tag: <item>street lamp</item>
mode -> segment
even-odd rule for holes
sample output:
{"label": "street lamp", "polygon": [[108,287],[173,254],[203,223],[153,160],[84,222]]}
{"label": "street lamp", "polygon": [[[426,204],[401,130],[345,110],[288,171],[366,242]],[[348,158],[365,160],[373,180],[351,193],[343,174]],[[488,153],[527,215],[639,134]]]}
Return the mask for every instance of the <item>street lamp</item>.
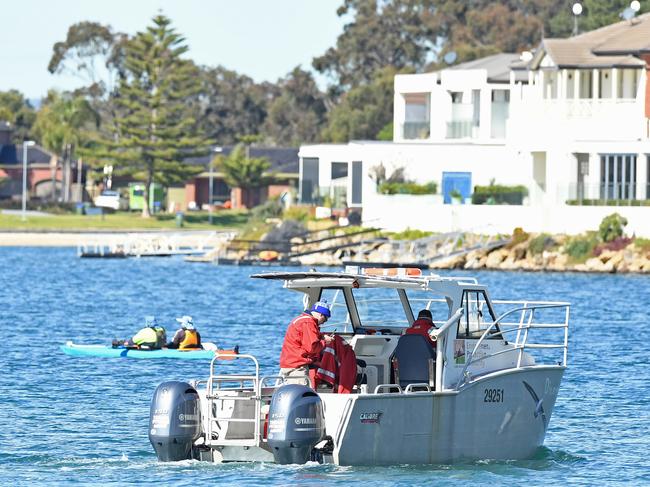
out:
{"label": "street lamp", "polygon": [[23,141],[23,164],[22,199],[22,206],[21,221],[26,221],[26,209],[27,187],[27,161],[28,147],[31,147],[35,145],[35,141]]}
{"label": "street lamp", "polygon": [[222,152],[222,147],[216,145],[212,150],[215,155],[210,159],[209,170],[209,200],[208,204],[209,218],[209,224],[212,225],[213,221],[212,209],[213,199],[213,165],[214,159],[218,154]]}

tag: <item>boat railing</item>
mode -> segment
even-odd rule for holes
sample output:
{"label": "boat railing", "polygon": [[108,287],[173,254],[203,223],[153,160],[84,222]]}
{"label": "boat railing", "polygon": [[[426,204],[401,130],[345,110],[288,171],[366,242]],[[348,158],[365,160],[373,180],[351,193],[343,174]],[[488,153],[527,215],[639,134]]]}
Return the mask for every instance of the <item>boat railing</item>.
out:
{"label": "boat railing", "polygon": [[[210,372],[206,387],[206,398],[208,405],[206,432],[206,442],[210,444],[246,446],[258,446],[261,436],[261,409],[262,387],[269,377],[260,377],[260,369],[258,360],[253,355],[241,354],[236,356],[216,353],[211,361]],[[219,374],[215,373],[215,366],[218,360],[246,360],[251,361],[254,368],[254,373]],[[222,424],[228,427],[234,423],[252,423],[252,433],[245,437],[227,438],[227,433],[218,438],[214,438],[215,429],[222,432]],[[252,415],[241,417],[233,417],[238,402],[249,402],[253,401]],[[233,401],[234,407],[230,415],[219,416],[219,411],[223,409],[223,401]],[[243,406],[240,410],[247,410]]]}
{"label": "boat railing", "polygon": [[[460,387],[470,379],[469,369],[470,365],[504,354],[515,351],[517,355],[517,360],[515,368],[521,368],[524,364],[524,354],[527,350],[540,349],[551,349],[562,350],[562,360],[557,362],[557,365],[566,367],[568,350],[568,327],[570,307],[569,303],[561,302],[493,301],[493,304],[516,304],[520,305],[503,313],[485,329],[471,351],[468,352],[456,389]],[[529,343],[530,330],[561,330],[562,336],[561,341],[555,341],[548,343]],[[506,347],[488,354],[478,355],[477,351],[488,337],[500,337],[507,341],[509,336],[514,334],[514,338]],[[534,321],[536,315],[543,310],[559,310],[564,318],[563,322],[539,323]],[[518,321],[504,321],[514,316],[518,317]]]}

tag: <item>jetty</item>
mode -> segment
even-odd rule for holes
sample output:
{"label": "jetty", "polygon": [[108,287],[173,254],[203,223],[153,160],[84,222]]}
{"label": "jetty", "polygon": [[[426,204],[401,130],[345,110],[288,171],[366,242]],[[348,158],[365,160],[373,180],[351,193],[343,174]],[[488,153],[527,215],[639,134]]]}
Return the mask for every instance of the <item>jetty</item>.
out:
{"label": "jetty", "polygon": [[123,233],[91,239],[77,246],[77,255],[81,258],[167,257],[177,255],[186,255],[203,254],[217,250],[225,245],[235,237],[236,233],[232,231],[186,231],[182,232],[149,232]]}

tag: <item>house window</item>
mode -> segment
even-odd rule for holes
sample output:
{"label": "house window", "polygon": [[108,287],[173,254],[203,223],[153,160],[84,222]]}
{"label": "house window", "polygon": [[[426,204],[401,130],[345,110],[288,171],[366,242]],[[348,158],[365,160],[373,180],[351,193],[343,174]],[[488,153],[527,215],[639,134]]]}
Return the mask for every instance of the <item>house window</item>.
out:
{"label": "house window", "polygon": [[618,87],[617,92],[619,98],[628,99],[635,99],[636,97],[638,77],[637,70],[633,69],[620,69],[618,79]]}
{"label": "house window", "polygon": [[402,130],[402,137],[405,139],[419,139],[428,138],[430,133],[430,93],[410,93],[404,95],[405,103],[405,118]]}
{"label": "house window", "polygon": [[491,120],[491,138],[505,138],[506,134],[506,121],[509,116],[509,105],[510,91],[508,90],[501,89],[492,91]]}
{"label": "house window", "polygon": [[330,193],[332,208],[343,208],[348,206],[347,198],[348,182],[348,162],[332,162],[331,167],[331,186]]}
{"label": "house window", "polygon": [[319,158],[303,158],[302,161],[301,197],[301,202],[304,204],[311,204],[315,203],[318,197],[319,189]]}
{"label": "house window", "polygon": [[352,161],[352,190],[351,203],[354,205],[358,205],[362,204],[362,161]]}
{"label": "house window", "polygon": [[603,154],[601,157],[601,173],[600,198],[606,200],[610,199],[617,200],[630,200],[636,198],[636,154]]}

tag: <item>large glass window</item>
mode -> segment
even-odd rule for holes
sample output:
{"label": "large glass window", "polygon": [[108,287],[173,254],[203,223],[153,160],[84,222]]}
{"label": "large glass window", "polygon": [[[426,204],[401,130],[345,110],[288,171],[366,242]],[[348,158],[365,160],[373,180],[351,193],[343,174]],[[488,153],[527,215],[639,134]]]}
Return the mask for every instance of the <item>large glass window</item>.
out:
{"label": "large glass window", "polygon": [[301,197],[301,202],[304,204],[313,204],[319,195],[319,158],[303,158],[302,161]]}
{"label": "large glass window", "polygon": [[601,173],[600,198],[606,200],[636,199],[636,154],[603,154],[601,157]]}

